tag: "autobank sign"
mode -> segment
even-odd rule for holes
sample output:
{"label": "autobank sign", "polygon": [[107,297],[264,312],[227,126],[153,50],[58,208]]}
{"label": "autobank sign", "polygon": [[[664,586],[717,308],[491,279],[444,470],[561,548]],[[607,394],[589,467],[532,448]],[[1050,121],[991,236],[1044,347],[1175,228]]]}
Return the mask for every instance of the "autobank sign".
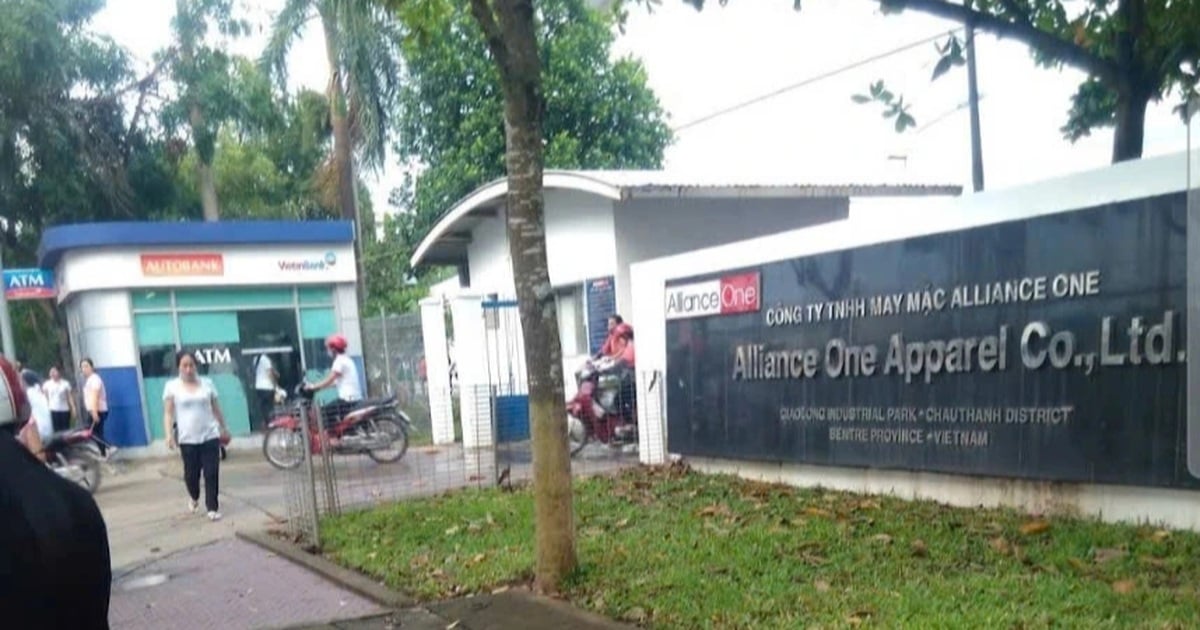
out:
{"label": "autobank sign", "polygon": [[336,267],[337,261],[337,257],[334,252],[328,251],[321,257],[301,259],[281,259],[277,262],[279,270],[284,271],[321,271],[330,270]]}
{"label": "autobank sign", "polygon": [[759,312],[761,304],[761,284],[760,271],[728,275],[708,280],[666,287],[666,318],[669,320]]}
{"label": "autobank sign", "polygon": [[54,298],[56,294],[53,271],[42,269],[11,269],[3,271],[5,297],[10,300]]}

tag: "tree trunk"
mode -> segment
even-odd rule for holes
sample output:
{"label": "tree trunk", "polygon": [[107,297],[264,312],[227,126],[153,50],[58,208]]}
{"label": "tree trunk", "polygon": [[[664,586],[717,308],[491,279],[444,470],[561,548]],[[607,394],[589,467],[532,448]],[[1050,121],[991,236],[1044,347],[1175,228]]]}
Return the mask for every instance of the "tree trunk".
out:
{"label": "tree trunk", "polygon": [[364,310],[366,276],[363,256],[362,237],[357,205],[357,197],[352,140],[343,78],[335,43],[337,39],[336,24],[332,15],[322,9],[321,15],[330,74],[328,93],[330,108],[330,118],[334,141],[333,152],[334,166],[336,170],[338,203],[341,219],[353,222],[355,233],[354,248],[357,280],[356,287],[357,300],[360,319]]}
{"label": "tree trunk", "polygon": [[[531,0],[493,0],[496,22],[483,27],[491,36],[489,43],[498,62],[505,101],[506,156],[508,182],[507,232],[527,362],[532,436],[536,531],[536,584],[543,592],[556,593],[576,565],[572,486],[564,397],[561,351],[556,306],[548,273],[545,236],[543,183],[544,155],[542,124],[544,101],[541,83],[541,68],[534,27],[534,8]],[[481,17],[486,1],[472,0],[477,19],[491,20],[491,15]]]}
{"label": "tree trunk", "polygon": [[1119,93],[1116,109],[1112,161],[1113,163],[1138,159],[1143,155],[1144,143],[1145,117],[1150,98],[1131,90],[1123,90]]}
{"label": "tree trunk", "polygon": [[218,221],[220,217],[218,198],[211,166],[214,151],[214,147],[206,145],[210,140],[204,139],[207,132],[204,129],[204,116],[198,103],[193,102],[189,106],[189,121],[191,128],[194,148],[197,156],[197,170],[198,186],[202,200],[203,217],[205,221]]}

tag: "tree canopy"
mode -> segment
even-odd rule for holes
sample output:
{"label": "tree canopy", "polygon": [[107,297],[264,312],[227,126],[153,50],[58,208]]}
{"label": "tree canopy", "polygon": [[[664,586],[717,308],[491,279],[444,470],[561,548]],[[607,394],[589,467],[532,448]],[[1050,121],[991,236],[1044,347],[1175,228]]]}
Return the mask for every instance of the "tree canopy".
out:
{"label": "tree canopy", "polygon": [[[428,11],[421,14],[420,34],[407,38],[403,50],[405,74],[399,97],[395,154],[400,163],[419,165],[420,170],[393,193],[392,203],[401,209],[401,215],[384,225],[388,246],[395,249],[387,261],[391,271],[406,267],[410,253],[444,210],[471,190],[505,174],[504,103],[497,70],[489,57],[483,35],[469,8],[456,4],[445,11]],[[634,58],[610,59],[614,38],[612,17],[589,9],[584,0],[547,0],[539,3],[536,25],[546,104],[543,123],[547,168],[610,169],[659,169],[672,136],[666,115],[648,83],[643,65]],[[406,308],[420,291],[404,291],[408,278],[393,280],[394,293],[374,296],[394,309]]]}

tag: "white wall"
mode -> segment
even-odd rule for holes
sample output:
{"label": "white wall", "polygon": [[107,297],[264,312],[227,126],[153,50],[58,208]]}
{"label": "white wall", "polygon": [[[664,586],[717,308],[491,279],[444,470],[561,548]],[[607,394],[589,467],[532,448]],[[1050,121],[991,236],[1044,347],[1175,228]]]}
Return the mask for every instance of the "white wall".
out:
{"label": "white wall", "polygon": [[632,291],[630,281],[630,267],[632,263],[795,229],[846,218],[848,214],[848,200],[834,198],[812,199],[780,199],[725,198],[721,199],[645,199],[617,202],[614,207],[617,261],[616,288],[618,313],[630,313],[632,308]]}
{"label": "white wall", "polygon": [[[353,283],[356,275],[353,247],[349,243],[283,246],[247,246],[204,247],[182,246],[178,247],[106,248],[67,251],[55,269],[59,303],[75,293],[103,289],[127,290],[136,287],[175,287],[318,284]],[[155,275],[146,273],[140,257],[144,254],[187,256],[197,254],[215,254],[220,256],[223,268],[220,273],[209,275]],[[335,262],[326,265],[327,256]]]}
{"label": "white wall", "polygon": [[[887,202],[871,200],[875,212],[856,212],[853,203],[847,220],[634,264],[632,270],[632,322],[638,332],[639,370],[666,370],[666,347],[664,306],[665,283],[669,280],[918,236],[1095,206],[1114,202],[1181,191],[1187,189],[1187,161],[1184,153],[1122,164],[1036,184],[936,203],[899,220],[882,220],[879,211]],[[937,484],[927,484],[925,473],[890,472],[882,486],[871,481],[885,475],[879,471],[786,464],[767,466],[728,461],[711,461],[710,465],[734,468],[749,475],[769,474],[793,483],[835,485],[966,504],[1003,502],[994,489],[1009,482],[939,474]],[[1091,484],[1033,483],[1034,487],[1080,510],[1110,518],[1146,518],[1192,527],[1200,526],[1197,514],[1181,514],[1181,509],[1194,511],[1194,493],[1145,489],[1112,489]],[[643,462],[656,463],[667,461],[665,409],[660,427],[641,427],[640,450]],[[1036,507],[1029,492],[1007,495],[1005,502],[1029,508]],[[640,416],[648,419],[645,401],[639,400]],[[1192,161],[1200,164],[1200,151],[1193,152]],[[913,208],[907,201],[896,205]],[[1179,495],[1192,499],[1181,503]]]}
{"label": "white wall", "polygon": [[[616,267],[612,202],[602,197],[576,191],[548,190],[545,194],[547,255],[551,284],[558,287],[582,282],[586,279],[611,275]],[[498,293],[501,298],[511,298],[515,295],[503,216],[502,212],[500,217],[484,220],[472,231],[472,240],[468,247],[468,261],[470,273],[470,292],[477,294]]]}

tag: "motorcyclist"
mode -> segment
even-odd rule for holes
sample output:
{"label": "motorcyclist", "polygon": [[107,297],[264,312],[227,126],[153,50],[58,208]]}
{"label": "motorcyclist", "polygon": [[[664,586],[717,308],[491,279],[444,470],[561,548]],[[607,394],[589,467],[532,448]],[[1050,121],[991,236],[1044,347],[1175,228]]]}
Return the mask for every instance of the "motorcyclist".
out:
{"label": "motorcyclist", "polygon": [[610,357],[614,355],[614,346],[616,342],[616,335],[615,331],[618,326],[626,325],[622,317],[618,314],[613,313],[607,318],[607,336],[599,352],[591,358],[597,360],[603,357]]}
{"label": "motorcyclist", "polygon": [[345,353],[349,344],[343,335],[335,333],[326,338],[325,345],[327,352],[333,360],[329,374],[319,382],[306,384],[306,389],[313,391],[321,390],[332,385],[336,386],[338,398],[324,405],[321,410],[327,426],[338,421],[362,401],[363,395],[358,370],[354,362]]}

